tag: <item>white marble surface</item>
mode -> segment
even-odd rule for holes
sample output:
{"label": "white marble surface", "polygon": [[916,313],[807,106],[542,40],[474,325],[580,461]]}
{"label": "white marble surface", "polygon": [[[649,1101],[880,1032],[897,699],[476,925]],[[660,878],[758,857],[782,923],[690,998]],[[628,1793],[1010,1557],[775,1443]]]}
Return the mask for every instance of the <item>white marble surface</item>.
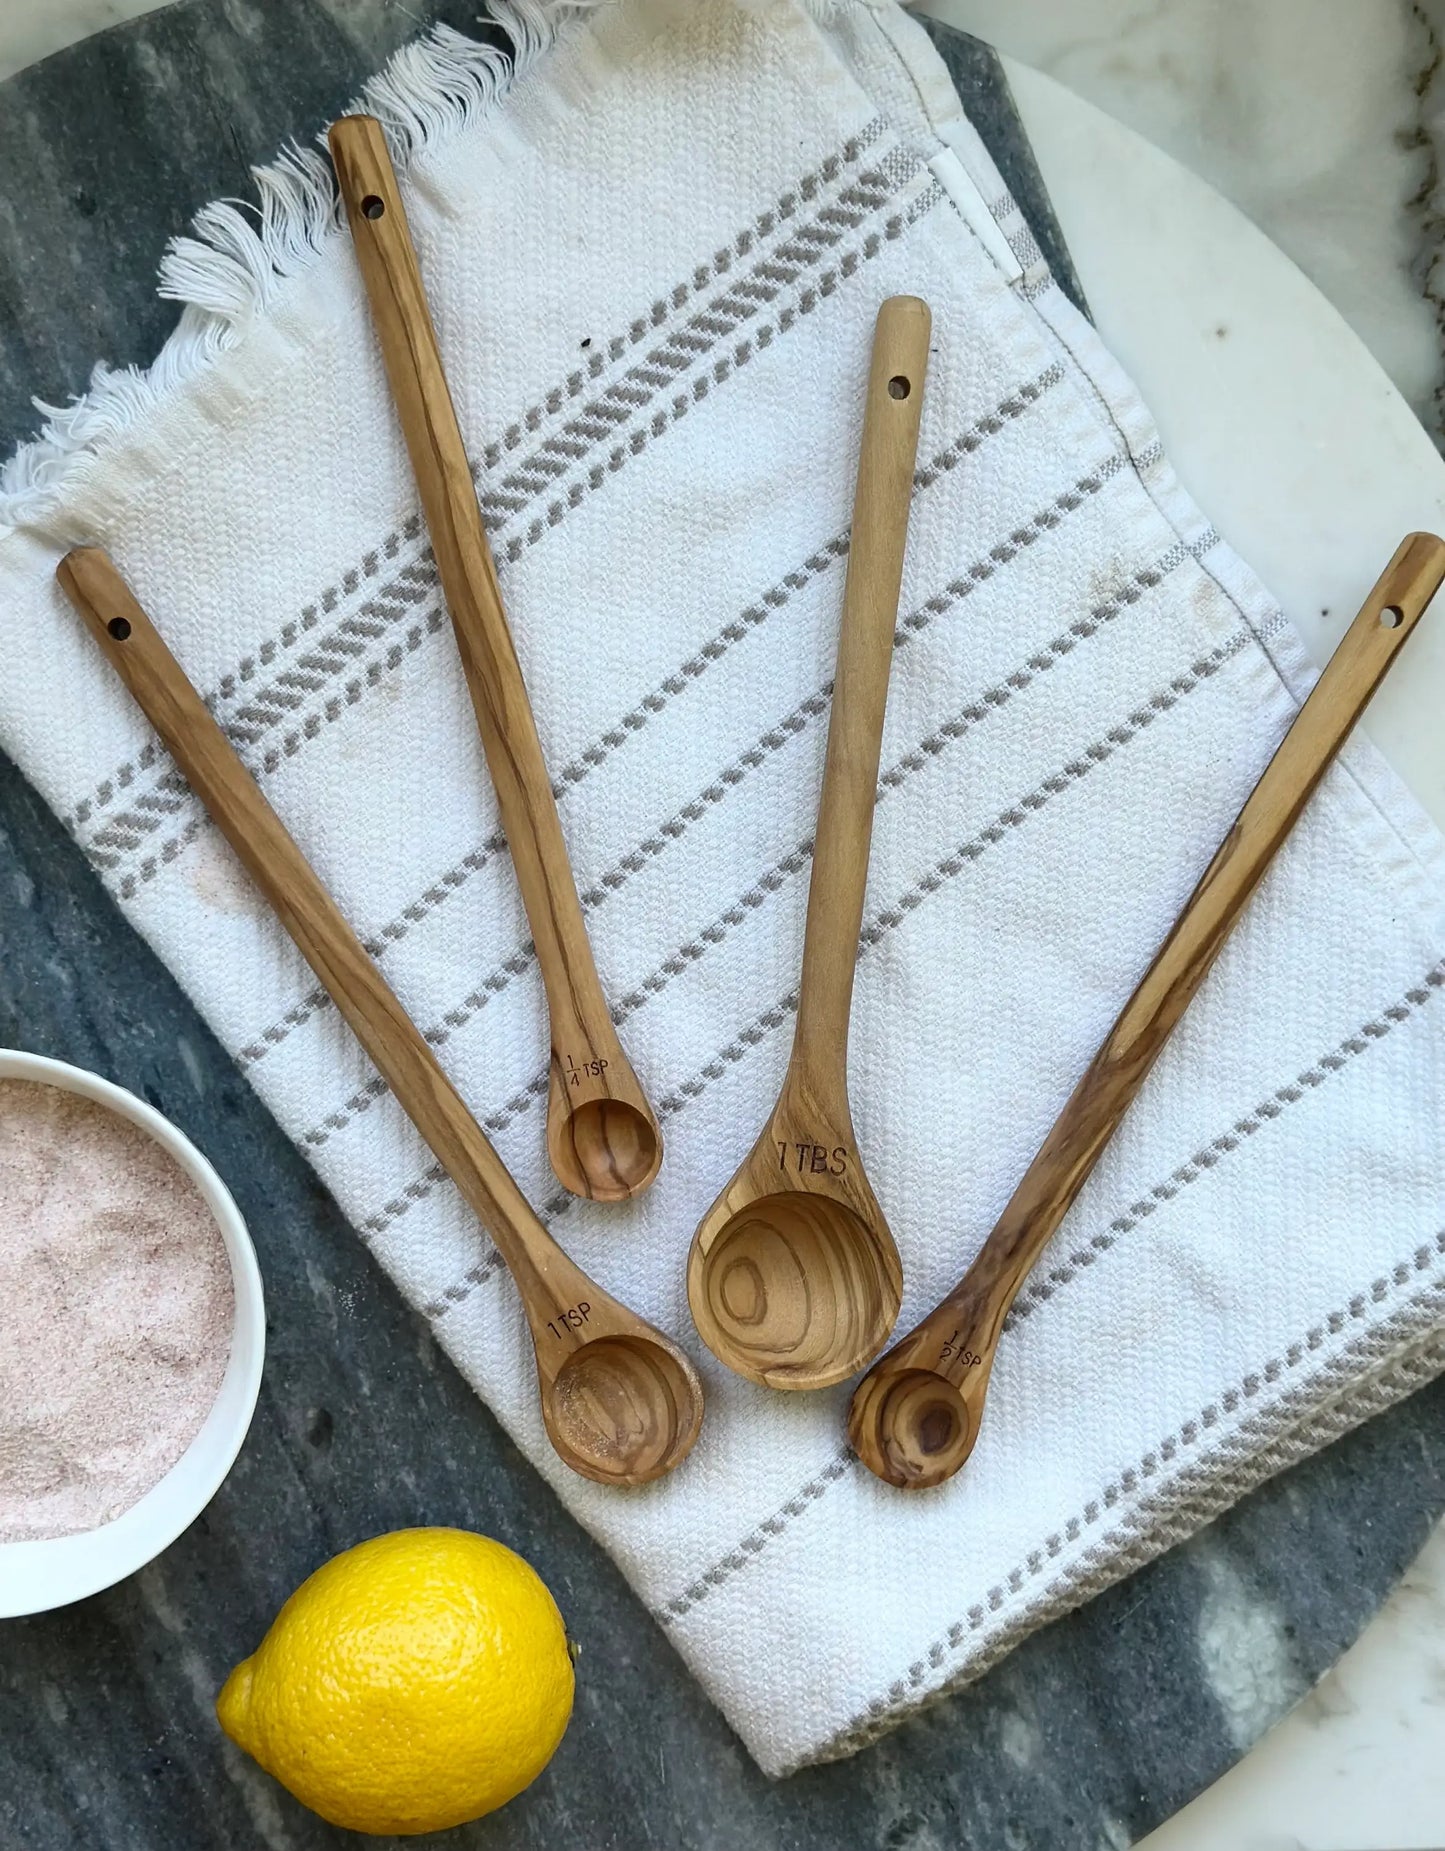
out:
{"label": "white marble surface", "polygon": [[[927,8],[1046,71],[1175,155],[1264,227],[1342,313],[1439,443],[1445,381],[1441,305],[1433,293],[1445,219],[1438,160],[1445,145],[1444,0],[984,0],[927,0]],[[1291,277],[1209,191],[1138,149],[1123,154],[1119,137],[1025,69],[1013,84],[1086,288],[1107,338],[1144,389],[1181,473],[1222,531],[1259,567],[1322,657],[1351,600],[1312,595],[1330,577],[1359,591],[1369,558],[1408,522],[1440,527],[1445,477],[1424,465],[1416,435],[1298,276]],[[1361,1640],[1313,1694],[1216,1785],[1147,1841],[1147,1851],[1428,1851],[1445,1843],[1445,1541],[1443,1528]],[[1438,744],[1439,689],[1445,688],[1445,639],[1437,631],[1410,687],[1389,687],[1369,719],[1376,738],[1441,822],[1445,822],[1445,753]],[[1249,445],[1238,442],[1242,409],[1251,409]],[[1339,441],[1340,430],[1371,433],[1359,446]]]}
{"label": "white marble surface", "polygon": [[[1042,68],[1147,135],[1229,196],[1291,255],[1354,327],[1438,441],[1445,398],[1440,304],[1432,293],[1435,254],[1445,227],[1434,154],[1445,139],[1445,84],[1436,32],[1445,40],[1445,0],[930,0],[930,9]],[[1439,1534],[1362,1640],[1312,1696],[1227,1776],[1148,1841],[1148,1851],[1415,1851],[1445,1846],[1445,1533]],[[1230,467],[1225,430],[1202,430],[1199,406],[1285,373],[1285,393],[1299,388],[1286,353],[1260,343],[1197,339],[1220,299],[1246,310],[1255,256],[1196,189],[1155,176],[1149,200],[1158,229],[1186,276],[1222,241],[1235,256],[1222,282],[1236,291],[1205,303],[1176,287],[1172,321],[1115,310],[1119,296],[1092,281],[1123,274],[1125,251],[1110,227],[1109,188],[1091,182],[1088,159],[1116,162],[1111,183],[1126,177],[1107,132],[1021,78],[1021,102],[1102,321],[1143,382],[1186,478],[1223,531],[1242,541],[1251,489]],[[1358,485],[1367,513],[1319,571],[1353,591],[1380,532],[1398,524],[1401,492],[1445,504],[1445,477],[1434,479],[1369,373],[1340,359],[1338,391],[1355,407],[1371,402],[1389,429],[1390,484],[1367,471]],[[0,77],[103,26],[148,10],[160,0],[0,0]],[[1259,532],[1249,552],[1323,651],[1333,619],[1315,615],[1317,578],[1300,565],[1296,539]],[[1378,733],[1419,790],[1445,762],[1401,738],[1410,726],[1384,712]],[[1206,389],[1184,390],[1167,347],[1192,341],[1190,368],[1207,368]],[[1308,502],[1315,459],[1297,434],[1294,447]],[[1445,687],[1445,638],[1434,671],[1417,656],[1422,681]]]}
{"label": "white marble surface", "polygon": [[[1216,526],[1265,579],[1322,665],[1403,533],[1414,528],[1445,532],[1445,462],[1408,404],[1337,311],[1293,263],[1224,197],[1162,151],[1036,70],[1006,59],[1010,82],[1101,333],[1148,403],[1176,469]],[[1391,677],[1366,715],[1365,728],[1445,831],[1445,760],[1437,714],[1445,680],[1445,625],[1431,624],[1412,641],[1411,673]]]}
{"label": "white marble surface", "polygon": [[1140,1851],[1421,1851],[1445,1846],[1445,1533],[1442,1529],[1435,1537],[1365,1635],[1292,1714],[1213,1787],[1142,1843]]}
{"label": "white marble surface", "polygon": [[[1445,139],[1444,0],[1068,0],[929,0],[929,9],[1048,72],[1168,150],[1252,216],[1332,300],[1440,442],[1444,371],[1436,281],[1445,213],[1437,162]],[[1230,237],[1218,207],[1185,183],[1149,185],[1120,162],[1111,171],[1127,202],[1098,181],[1110,139],[1022,75],[1015,85],[1066,231],[1109,339],[1142,384],[1189,486],[1276,588],[1319,651],[1328,643],[1328,619],[1315,626],[1300,574],[1311,569],[1296,532],[1243,534],[1260,475],[1284,465],[1304,479],[1290,504],[1306,512],[1344,446],[1328,442],[1328,421],[1348,398],[1346,430],[1367,414],[1370,381],[1350,362],[1331,404],[1295,404],[1288,458],[1233,444],[1217,413],[1250,389],[1277,393],[1292,364],[1286,316],[1271,330],[1253,314],[1239,343],[1240,311],[1258,282],[1243,239],[1214,279],[1212,250]],[[1441,1530],[1365,1635],[1314,1693],[1218,1783],[1146,1842],[1153,1851],[1420,1851],[1445,1841],[1445,1535]],[[1388,690],[1396,711],[1377,707],[1370,724],[1441,821],[1445,758],[1426,735],[1439,728],[1422,705],[1401,725],[1401,690]],[[1171,291],[1140,316],[1118,290],[1130,269],[1136,282],[1163,257],[1174,272]],[[1358,483],[1367,525],[1393,531],[1400,476],[1382,487],[1367,468]],[[1382,404],[1370,423],[1372,460],[1388,425],[1391,460],[1414,478],[1416,461],[1392,408]],[[1441,690],[1445,643],[1418,679]],[[1296,309],[1318,342],[1331,339],[1301,297]],[[1215,312],[1230,339],[1196,339]],[[1270,440],[1290,419],[1261,420]],[[1188,350],[1188,366],[1171,363],[1171,345]]]}
{"label": "white marble surface", "polygon": [[[1445,531],[1445,464],[1380,369],[1310,283],[1221,197],[1163,155],[1030,68],[1010,66],[1012,86],[1100,327],[1149,400],[1179,471],[1222,532],[1260,568],[1322,659],[1400,532],[1414,523]],[[1153,1851],[1412,1851],[1445,1843],[1445,1536],[1443,1530],[1355,1649],[1314,1694],[1218,1784],[1147,1842]],[[1445,757],[1438,724],[1440,690],[1445,689],[1445,637],[1438,626],[1416,638],[1415,674],[1388,684],[1368,721],[1378,743],[1445,825]],[[949,13],[961,24],[972,0],[949,0]]]}
{"label": "white marble surface", "polygon": [[1060,81],[1156,143],[1225,194],[1291,256],[1353,326],[1439,441],[1445,429],[1441,336],[1445,307],[1445,259],[1440,252],[1445,197],[1438,168],[1445,141],[1445,0],[934,0],[923,7]]}

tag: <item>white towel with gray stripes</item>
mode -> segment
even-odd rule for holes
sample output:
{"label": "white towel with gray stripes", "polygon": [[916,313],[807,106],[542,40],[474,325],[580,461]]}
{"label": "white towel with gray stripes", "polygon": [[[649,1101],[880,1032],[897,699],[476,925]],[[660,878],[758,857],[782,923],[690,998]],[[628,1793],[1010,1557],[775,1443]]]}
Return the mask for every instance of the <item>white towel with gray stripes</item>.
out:
{"label": "white towel with gray stripes", "polygon": [[[392,128],[410,213],[608,996],[668,1140],[659,1183],[625,1210],[560,1197],[543,1154],[545,1015],[529,939],[354,263],[320,156],[293,154],[261,176],[261,227],[218,204],[168,258],[165,285],[193,305],[149,375],[109,374],[11,467],[0,551],[0,735],[349,1214],[357,1230],[571,1511],[599,1538],[768,1772],[846,1753],[1197,1527],[1263,1478],[1445,1367],[1445,928],[1442,842],[1362,740],[1331,774],[1021,1298],[1003,1337],[983,1436],[965,1472],[936,1494],[900,1497],[858,1467],[841,1438],[847,1392],[776,1395],[725,1373],[694,1337],[683,1288],[688,1238],[774,1098],[789,1044],[868,350],[879,301],[906,290],[932,303],[934,340],[855,1002],[851,1077],[859,1142],[905,1263],[905,1329],[961,1274],[1295,710],[1312,672],[1284,616],[1180,489],[1135,392],[1054,283],[921,29],[889,0],[626,0],[597,10],[509,0],[516,63],[443,32],[400,55],[366,99]],[[689,1346],[709,1392],[703,1438],[675,1476],[627,1495],[573,1477],[546,1444],[519,1302],[500,1263],[52,587],[57,554],[74,537],[108,546],[559,1238],[590,1272]]]}

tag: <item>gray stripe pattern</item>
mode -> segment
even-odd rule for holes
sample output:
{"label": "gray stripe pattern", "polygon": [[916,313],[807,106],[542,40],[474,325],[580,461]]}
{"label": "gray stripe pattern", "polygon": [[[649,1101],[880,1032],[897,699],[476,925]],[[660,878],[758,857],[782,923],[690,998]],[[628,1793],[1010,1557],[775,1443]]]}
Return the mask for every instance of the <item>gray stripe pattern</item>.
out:
{"label": "gray stripe pattern", "polygon": [[[756,296],[735,284],[729,293],[727,315],[697,317],[708,330],[697,334],[707,352],[789,287],[797,293],[692,379],[690,388],[679,392],[560,495],[522,532],[496,544],[498,560],[511,564],[617,473],[822,302],[939,202],[942,190],[933,181],[808,283],[811,269],[844,235],[835,222],[823,223],[821,247],[799,232],[760,261],[754,272],[769,271]],[[428,606],[422,623],[388,648],[260,756],[258,771],[268,776],[356,702],[446,622],[433,561],[428,550],[315,644],[305,657],[255,692],[244,708],[233,742],[244,748],[284,724],[422,603]],[[143,839],[191,803],[188,787],[167,760],[155,793],[133,798],[127,809],[93,831],[84,847],[97,867],[114,868],[136,850]],[[860,228],[917,170],[904,157],[888,157],[876,172],[858,177],[845,210],[837,201],[826,212]],[[123,898],[130,897],[186,844],[172,840],[118,886]],[[659,345],[658,372],[699,360],[688,346],[673,346],[675,335]],[[635,383],[644,368],[631,369],[631,416],[639,416],[660,389]],[[615,419],[601,413],[590,443],[615,433]]]}
{"label": "gray stripe pattern", "polygon": [[1125,719],[1042,782],[975,835],[959,843],[889,907],[863,927],[860,947],[871,948],[930,896],[957,876],[962,870],[1058,797],[1078,784],[1196,690],[1255,639],[1253,631],[1238,631],[1159,690]]}
{"label": "gray stripe pattern", "polygon": [[[633,429],[627,439],[576,480],[521,532],[498,547],[499,562],[513,563],[617,472],[754,358],[834,292],[943,198],[942,190],[932,180],[906,206],[840,256],[834,266],[819,273],[815,284],[800,286],[796,302],[784,305],[775,316],[691,379],[691,386]],[[753,318],[785,288],[793,288],[842,237],[837,204],[819,215],[815,223],[824,242],[819,249],[799,231],[789,245],[777,247],[756,269],[760,279],[754,291],[737,284],[726,299],[728,313],[699,315],[693,334],[705,351]],[[846,228],[852,231],[912,179],[918,168],[908,157],[894,152],[873,173],[861,176],[847,199]],[[679,341],[671,350],[666,365],[661,359],[649,370],[633,368],[627,389],[636,399],[627,415],[638,416],[655,395],[674,383],[682,368],[694,366],[700,355]],[[610,412],[597,413],[596,436],[613,433]],[[587,436],[587,424],[578,420],[575,436]],[[626,391],[613,410],[620,412],[627,403]]]}
{"label": "gray stripe pattern", "polygon": [[656,1615],[664,1625],[688,1612],[764,1550],[769,1542],[785,1530],[836,1483],[852,1471],[859,1462],[850,1447],[844,1446],[831,1457],[824,1466],[776,1511],[740,1540],[737,1546],[662,1607]]}
{"label": "gray stripe pattern", "polygon": [[[733,270],[734,265],[794,218],[859,161],[884,133],[883,119],[877,117],[813,170],[805,174],[708,261],[654,302],[648,314],[634,318],[626,331],[596,345],[585,362],[483,450],[482,467],[492,470],[607,371]],[[206,700],[212,707],[234,698],[235,694],[372,579],[423,533],[420,514],[413,514],[300,613],[223,678]],[[139,773],[159,763],[163,754],[154,738],[105,780],[64,819],[72,834],[129,788]]]}
{"label": "gray stripe pattern", "polygon": [[[1055,528],[1131,464],[1125,454],[1115,453],[994,545],[985,558],[979,559],[901,622],[898,643],[906,643],[914,635],[928,628],[934,619],[971,594],[974,589]],[[1210,529],[1203,537],[1190,545],[1199,557],[1219,540]]]}
{"label": "gray stripe pattern", "polygon": [[[560,772],[557,780],[559,797],[563,788],[577,782],[634,734],[750,632],[762,625],[817,576],[848,555],[849,533],[843,529],[723,628],[618,722],[616,726]],[[915,474],[915,489],[927,489],[948,473],[1061,381],[1064,368],[1054,363],[1035,379],[1022,385]],[[1100,467],[1103,473],[1114,474],[1119,466],[1111,459]]]}
{"label": "gray stripe pattern", "polygon": [[[860,936],[860,956],[875,945],[935,892],[1044,806],[1050,797],[1078,782],[1201,685],[1250,642],[1254,632],[1241,630],[1174,679],[1101,741],[1074,760],[930,870],[864,928]],[[747,1023],[706,1064],[655,1103],[660,1119],[678,1114],[787,1022],[797,1009],[797,992],[792,990]],[[371,1232],[382,1232],[443,1180],[443,1172],[435,1164],[363,1225]],[[440,1315],[470,1295],[470,1288],[458,1283],[425,1308],[429,1315]],[[532,1093],[546,1092],[546,1071],[503,1110],[509,1114],[519,1103],[524,1111]],[[496,1276],[497,1268],[488,1266],[486,1277]],[[483,1121],[492,1128],[495,1118]]]}
{"label": "gray stripe pattern", "polygon": [[[531,453],[527,460],[495,484],[486,484],[479,500],[490,525],[499,529],[569,474],[592,448],[616,436],[659,393],[671,387],[705,357],[794,286],[916,174],[917,164],[897,150],[886,155],[878,168],[861,174],[817,213],[759,259],[752,269],[683,323]],[[513,559],[543,532],[543,522],[537,521],[503,555]],[[586,478],[591,488],[599,488],[608,470],[599,463]],[[585,491],[574,483],[569,504],[575,506]]]}
{"label": "gray stripe pattern", "polygon": [[[822,1497],[856,1460],[846,1448],[776,1513],[753,1531],[663,1608],[662,1617],[677,1617],[696,1605],[751,1561],[798,1516]],[[1306,1071],[1319,1077],[1280,1088],[1211,1145],[1212,1161],[1201,1166],[1197,1157],[1154,1187],[1145,1197],[1155,1207],[1178,1194],[1182,1172],[1192,1170],[1189,1182],[1216,1166],[1264,1124],[1277,1119],[1287,1107],[1303,1098],[1307,1088],[1319,1085],[1347,1064],[1336,1048],[1322,1056]],[[1391,1028],[1408,1019],[1445,987],[1444,959],[1431,968],[1418,984],[1339,1045],[1360,1052],[1382,1040]],[[1004,1328],[1014,1328],[1018,1318],[1027,1316],[1079,1272],[1081,1263],[1090,1263],[1143,1218],[1130,1209],[1135,1218],[1120,1217],[1088,1244],[1089,1262],[1071,1263],[1048,1274],[1038,1287],[1030,1280],[1014,1307]],[[1078,1528],[1066,1529],[1050,1541],[1050,1553],[1057,1554],[1064,1541],[1077,1540]],[[1411,1275],[1410,1265],[1401,1262],[1389,1276],[1396,1286],[1406,1284]],[[1382,1296],[1388,1282],[1377,1283],[1375,1299]],[[1258,1392],[1260,1382],[1251,1376],[1251,1394]],[[1274,1380],[1266,1364],[1262,1379]],[[1343,1324],[1331,1322],[1329,1328],[1337,1333]],[[1441,1251],[1445,1254],[1445,1236],[1441,1236]],[[1226,1396],[1226,1411],[1234,1411]],[[837,1469],[839,1461],[846,1461],[844,1469]]]}
{"label": "gray stripe pattern", "polygon": [[[411,930],[440,906],[507,847],[504,834],[498,830],[442,874],[373,936],[362,941],[367,954],[379,961],[391,945],[406,937]],[[241,1049],[235,1059],[243,1070],[255,1065],[317,1014],[332,1006],[329,994],[318,984],[255,1040]]]}
{"label": "gray stripe pattern", "polygon": [[[1137,1503],[1124,1519],[1127,1529],[1106,1534],[1005,1627],[980,1660],[909,1705],[911,1714],[982,1676],[1027,1633],[1051,1618],[1065,1613],[1191,1535],[1253,1488],[1434,1377],[1445,1360],[1445,1280],[1435,1280],[1373,1329],[1367,1330],[1209,1448],[1182,1462],[1155,1495]],[[1026,1585],[1042,1576],[1064,1548],[1172,1463],[1191,1451],[1230,1414],[1317,1356],[1331,1335],[1341,1335],[1399,1289],[1435,1272],[1445,1257],[1445,1231],[1407,1255],[1256,1371],[1249,1372],[1102,1488],[1102,1492],[970,1608],[880,1697],[873,1699],[821,1751],[824,1760],[855,1752],[900,1721],[899,1710],[943,1663]],[[1391,1352],[1412,1345],[1404,1359],[1390,1363]],[[1376,1365],[1361,1384],[1359,1372]]]}
{"label": "gray stripe pattern", "polygon": [[[1154,566],[1142,569],[1116,594],[1031,658],[1028,662],[913,749],[880,781],[880,795],[895,789],[990,712],[996,712],[1073,649],[1158,584],[1194,552],[1178,542]],[[603,876],[602,889],[591,889],[583,902],[594,907],[635,872],[685,834],[688,827],[745,780],[750,766],[759,765],[827,708],[832,684],[825,683],[658,832]],[[679,946],[640,985],[623,996],[611,1012],[618,1027],[746,919],[809,863],[813,845],[809,837],[793,847],[711,923]],[[531,966],[536,954],[530,942],[518,948],[467,996],[424,1031],[427,1041],[439,1047]],[[337,1109],[303,1134],[301,1142],[316,1149],[389,1091],[385,1082],[374,1074]],[[912,638],[997,570],[995,547],[980,568],[981,577],[970,572],[949,588],[953,596],[934,598],[899,625],[894,647]],[[485,1121],[489,1130],[501,1131],[547,1091],[547,1071],[544,1067],[505,1108]],[[1045,510],[1050,516],[1067,500],[1069,508],[1080,506],[1085,496],[1075,488]],[[1008,541],[1010,558],[1031,540],[1018,528]],[[1027,532],[1035,538],[1056,523],[1030,522]],[[1095,493],[1106,476],[1099,472],[1083,479]]]}
{"label": "gray stripe pattern", "polygon": [[[848,555],[849,536],[846,528],[834,536],[748,606],[562,770],[553,783],[559,801],[682,694],[752,631],[766,625],[794,596]],[[1064,375],[1057,363],[1009,395],[915,473],[915,492],[930,488],[1043,397]],[[377,957],[462,887],[506,846],[504,835],[498,830],[428,887],[365,945]],[[325,992],[317,986],[237,1055],[242,1068],[252,1066],[330,1002]],[[651,852],[644,841],[634,853]],[[986,562],[979,561],[973,569],[982,571]],[[686,809],[678,815],[695,821]]]}
{"label": "gray stripe pattern", "polygon": [[1057,1290],[1181,1192],[1217,1166],[1228,1155],[1347,1065],[1430,1001],[1433,994],[1445,987],[1444,959],[1427,972],[1421,982],[1317,1060],[1246,1113],[1145,1194],[1088,1241],[1057,1264],[1031,1278],[1010,1311],[1005,1329],[1028,1317]]}
{"label": "gray stripe pattern", "polygon": [[1005,233],[1006,242],[1025,272],[1045,262],[1043,252],[1031,230],[1025,225],[1021,230]]}

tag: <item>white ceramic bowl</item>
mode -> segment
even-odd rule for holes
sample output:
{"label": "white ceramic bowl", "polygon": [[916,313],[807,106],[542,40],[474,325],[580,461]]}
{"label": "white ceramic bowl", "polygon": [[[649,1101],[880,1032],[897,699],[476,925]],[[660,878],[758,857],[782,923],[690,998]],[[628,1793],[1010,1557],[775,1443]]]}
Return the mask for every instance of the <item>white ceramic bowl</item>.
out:
{"label": "white ceramic bowl", "polygon": [[91,1073],[60,1062],[22,1052],[0,1051],[0,1079],[22,1079],[54,1085],[102,1103],[148,1132],[198,1185],[215,1219],[231,1264],[235,1308],[229,1360],[214,1405],[183,1455],[152,1490],[114,1520],[92,1531],[57,1539],[0,1543],[0,1619],[45,1611],[91,1595],[125,1578],[158,1555],[199,1515],[231,1468],[249,1427],[258,1393],[264,1353],[264,1297],[256,1256],[244,1222],[229,1191],[207,1159],[161,1114],[128,1092]]}

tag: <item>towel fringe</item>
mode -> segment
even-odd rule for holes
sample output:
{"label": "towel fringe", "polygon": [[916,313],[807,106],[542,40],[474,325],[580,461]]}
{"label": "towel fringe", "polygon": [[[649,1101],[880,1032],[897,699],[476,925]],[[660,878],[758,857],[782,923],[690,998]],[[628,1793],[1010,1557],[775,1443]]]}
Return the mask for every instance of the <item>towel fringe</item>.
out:
{"label": "towel fringe", "polygon": [[[64,492],[116,440],[234,345],[273,303],[283,283],[308,269],[343,221],[331,163],[321,151],[291,144],[269,165],[252,169],[257,201],[213,200],[194,216],[191,234],[172,238],[159,266],[158,293],[185,305],[178,323],[149,368],[95,366],[86,392],[64,407],[33,401],[44,422],[38,435],[18,449],[0,471],[0,536],[53,515]],[[507,36],[511,49],[480,43],[444,25],[401,47],[346,113],[371,113],[382,122],[397,169],[403,172],[419,154],[473,124],[550,48],[563,24],[607,0],[490,0],[489,20]]]}

